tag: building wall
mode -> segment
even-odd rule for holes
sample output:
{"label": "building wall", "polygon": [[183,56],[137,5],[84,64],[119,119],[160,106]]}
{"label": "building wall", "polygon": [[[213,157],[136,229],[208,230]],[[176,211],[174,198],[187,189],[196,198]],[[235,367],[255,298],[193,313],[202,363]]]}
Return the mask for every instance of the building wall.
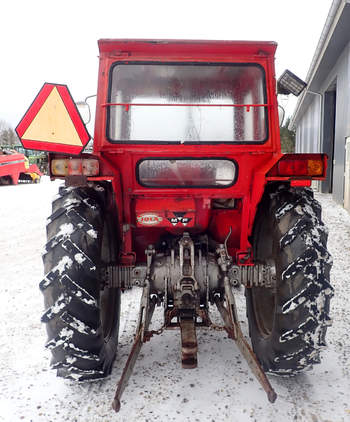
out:
{"label": "building wall", "polygon": [[[346,137],[350,136],[350,42],[343,51],[334,65],[330,66],[330,70],[318,90],[323,95],[330,90],[336,90],[335,115],[334,144],[333,171],[333,198],[338,202],[343,204],[344,192],[345,150],[345,143]],[[296,124],[296,152],[327,152],[329,156],[333,149],[332,145],[333,141],[329,135],[329,128],[325,127],[329,118],[327,107],[322,109],[323,114],[321,118],[320,100],[318,96],[308,93],[314,97],[306,111]],[[320,120],[322,117],[322,127],[320,135]],[[329,163],[331,169],[333,163]]]}
{"label": "building wall", "polygon": [[312,102],[309,106],[307,110],[299,121],[296,128],[296,152],[302,152],[313,153],[319,151],[320,129],[320,109],[320,96],[313,95],[314,98]]}
{"label": "building wall", "polygon": [[[349,99],[350,95],[350,44],[348,44],[332,69],[329,73],[321,88],[322,92],[327,91],[336,81],[335,126],[333,168],[333,198],[342,205],[344,196],[344,182],[345,160],[345,143],[346,137],[350,135],[350,103]],[[330,139],[323,138],[323,146],[327,148]],[[327,119],[326,114],[323,118]]]}

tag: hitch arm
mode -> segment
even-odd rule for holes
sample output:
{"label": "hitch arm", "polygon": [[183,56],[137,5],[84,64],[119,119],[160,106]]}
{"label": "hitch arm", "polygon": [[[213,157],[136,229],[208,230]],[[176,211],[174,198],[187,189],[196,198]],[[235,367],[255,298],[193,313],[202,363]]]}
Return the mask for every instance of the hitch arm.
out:
{"label": "hitch arm", "polygon": [[235,302],[229,280],[226,276],[224,279],[225,296],[227,307],[225,307],[222,300],[217,295],[215,298],[215,303],[223,319],[225,328],[230,338],[236,342],[237,346],[257,379],[264,390],[267,394],[268,400],[272,403],[274,403],[277,397],[276,393],[273,389],[254,352],[244,337],[238,320]]}
{"label": "hitch arm", "polygon": [[155,307],[157,301],[155,296],[150,299],[150,285],[147,279],[142,294],[141,302],[138,326],[133,345],[124,368],[122,375],[118,383],[117,389],[112,404],[112,408],[117,412],[119,412],[121,406],[120,401],[122,394],[126,387],[131,375],[140,352],[142,345],[147,339],[147,332]]}

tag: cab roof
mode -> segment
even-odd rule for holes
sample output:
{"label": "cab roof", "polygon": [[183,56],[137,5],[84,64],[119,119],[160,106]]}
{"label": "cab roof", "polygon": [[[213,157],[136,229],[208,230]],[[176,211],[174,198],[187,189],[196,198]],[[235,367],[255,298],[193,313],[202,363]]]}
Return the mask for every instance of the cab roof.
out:
{"label": "cab roof", "polygon": [[277,43],[269,41],[231,41],[223,40],[219,41],[207,40],[180,40],[158,39],[154,40],[148,39],[100,39],[98,42],[100,53],[113,54],[122,54],[139,55],[152,57],[154,55],[170,56],[179,55],[200,56],[204,57],[208,55],[232,56],[236,55],[253,56],[257,55],[262,56],[273,56],[277,47]]}

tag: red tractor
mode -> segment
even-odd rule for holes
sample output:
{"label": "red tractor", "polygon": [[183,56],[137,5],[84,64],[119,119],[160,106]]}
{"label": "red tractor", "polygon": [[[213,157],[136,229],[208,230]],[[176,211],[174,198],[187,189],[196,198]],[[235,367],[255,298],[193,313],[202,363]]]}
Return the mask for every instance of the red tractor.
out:
{"label": "red tractor", "polygon": [[[223,319],[223,327],[236,343],[272,402],[277,398],[264,372],[283,375],[296,374],[319,362],[327,328],[330,324],[329,305],[333,290],[328,280],[332,261],[326,247],[327,230],[321,220],[321,209],[310,188],[312,180],[324,180],[328,158],[323,154],[281,154],[274,64],[275,42],[143,40],[99,40],[100,59],[93,154],[80,153],[90,138],[64,85],[46,84],[17,128],[24,147],[50,151],[50,173],[52,178],[64,178],[66,183],[53,203],[53,212],[48,222],[46,251],[43,257],[46,276],[40,284],[46,307],[42,320],[46,323],[48,335],[47,347],[53,352],[51,364],[59,376],[81,381],[101,378],[110,374],[117,351],[121,292],[135,285],[143,287],[137,331],[132,349],[117,390],[113,406],[116,410],[142,344],[166,328],[180,327],[183,367],[192,368],[197,365],[196,326],[212,327],[208,306],[216,305]],[[233,287],[244,285],[252,348],[245,339],[238,322]],[[279,92],[300,92],[304,84],[287,70],[278,83]],[[154,305],[164,306],[164,325],[157,331],[149,331]]]}

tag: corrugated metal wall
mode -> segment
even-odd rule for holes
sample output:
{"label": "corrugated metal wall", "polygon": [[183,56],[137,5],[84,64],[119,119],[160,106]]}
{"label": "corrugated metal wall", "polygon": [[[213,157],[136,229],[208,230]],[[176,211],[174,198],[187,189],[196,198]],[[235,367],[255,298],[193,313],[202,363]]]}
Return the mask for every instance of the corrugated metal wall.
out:
{"label": "corrugated metal wall", "polygon": [[[350,134],[350,42],[344,50],[330,71],[320,87],[319,92],[323,94],[330,90],[336,90],[336,100],[334,140],[333,175],[333,198],[343,205],[344,193],[345,150],[345,140]],[[325,137],[323,131],[328,117],[326,108],[323,118],[321,134],[319,138],[320,130],[320,123],[321,113],[319,95],[308,94],[313,96],[312,102],[303,115],[296,124],[296,152],[320,152],[332,150],[331,142],[333,142],[328,135]]]}
{"label": "corrugated metal wall", "polygon": [[321,115],[320,100],[319,96],[315,96],[307,111],[303,116],[298,123],[296,131],[296,152],[304,152],[311,153],[319,151],[320,121]]}

